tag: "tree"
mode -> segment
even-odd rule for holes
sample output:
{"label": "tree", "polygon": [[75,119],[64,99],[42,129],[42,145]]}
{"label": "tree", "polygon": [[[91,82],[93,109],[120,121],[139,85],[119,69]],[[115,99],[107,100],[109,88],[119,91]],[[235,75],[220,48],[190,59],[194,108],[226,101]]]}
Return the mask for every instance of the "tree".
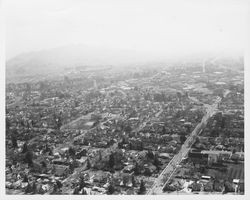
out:
{"label": "tree", "polygon": [[139,194],[144,194],[145,190],[146,192],[145,184],[143,180],[142,179],[140,183],[140,187],[138,193]]}
{"label": "tree", "polygon": [[236,149],[234,148],[232,152],[232,154],[235,154],[236,153]]}
{"label": "tree", "polygon": [[144,174],[146,176],[151,176],[152,174],[151,170],[148,168],[146,168]]}
{"label": "tree", "polygon": [[110,183],[107,189],[107,194],[109,194],[109,195],[114,193],[115,192],[115,188],[112,183]]}
{"label": "tree", "polygon": [[136,162],[134,171],[135,175],[141,174],[140,173],[139,164]]}
{"label": "tree", "polygon": [[29,182],[27,186],[25,189],[25,194],[33,192],[32,191],[32,187]]}
{"label": "tree", "polygon": [[76,187],[73,192],[74,195],[78,195],[80,191],[79,188],[80,187]]}
{"label": "tree", "polygon": [[155,156],[154,161],[153,165],[154,164],[156,166],[157,170],[159,170],[160,160],[159,162],[158,156]]}
{"label": "tree", "polygon": [[60,116],[59,116],[55,119],[56,127],[58,130],[59,130],[62,125],[62,120]]}
{"label": "tree", "polygon": [[79,190],[82,190],[85,186],[85,184],[86,186],[85,181],[83,176],[80,177],[79,186]]}
{"label": "tree", "polygon": [[148,158],[150,159],[154,159],[154,155],[152,151],[150,150],[148,150],[147,155]]}
{"label": "tree", "polygon": [[87,169],[90,169],[91,168],[91,164],[89,159],[87,159]]}
{"label": "tree", "polygon": [[122,142],[119,142],[118,144],[118,148],[121,149],[123,146]]}
{"label": "tree", "polygon": [[226,121],[225,117],[222,117],[221,126],[222,130],[223,128],[224,130]]}
{"label": "tree", "polygon": [[54,183],[53,186],[53,190],[52,194],[56,194],[58,191],[58,187],[57,183]]}
{"label": "tree", "polygon": [[24,174],[23,182],[28,182],[28,178],[26,174]]}
{"label": "tree", "polygon": [[164,192],[169,191],[175,191],[176,189],[176,188],[168,184],[166,184],[163,189]]}
{"label": "tree", "polygon": [[136,185],[135,176],[133,174],[131,178],[132,186],[135,187],[136,187]]}
{"label": "tree", "polygon": [[60,190],[61,189],[63,185],[62,185],[61,181],[57,180],[56,181],[57,186]]}
{"label": "tree", "polygon": [[28,163],[29,166],[32,166],[33,164],[33,153],[30,151],[28,151],[25,155],[24,161],[27,163]]}
{"label": "tree", "polygon": [[72,163],[69,164],[69,169],[70,173],[73,173],[74,171],[74,164]]}
{"label": "tree", "polygon": [[176,92],[178,93],[176,94],[179,100],[179,102],[182,98],[182,94],[180,92]]}
{"label": "tree", "polygon": [[32,190],[33,194],[36,194],[37,192],[37,186],[35,182],[35,180],[32,185]]}
{"label": "tree", "polygon": [[109,167],[112,169],[114,166],[115,162],[113,153],[111,153],[109,157]]}
{"label": "tree", "polygon": [[180,138],[181,145],[182,143],[183,145],[186,140],[186,136],[185,135],[181,135]]}
{"label": "tree", "polygon": [[71,157],[75,157],[75,153],[76,153],[74,148],[72,147],[70,147],[68,151],[68,152]]}
{"label": "tree", "polygon": [[140,145],[140,150],[143,151],[144,147],[143,142],[141,142]]}
{"label": "tree", "polygon": [[164,95],[162,94],[157,93],[155,94],[154,95],[154,100],[158,102],[164,101]]}
{"label": "tree", "polygon": [[212,138],[213,137],[218,137],[219,133],[216,129],[213,129],[210,134]]}
{"label": "tree", "polygon": [[41,161],[41,163],[39,164],[41,164],[43,168],[47,168],[47,165],[45,161]]}
{"label": "tree", "polygon": [[126,144],[127,142],[125,137],[123,137],[121,142],[122,144]]}
{"label": "tree", "polygon": [[25,142],[23,146],[22,153],[26,153],[28,150],[28,146],[26,142]]}
{"label": "tree", "polygon": [[99,154],[99,159],[101,162],[102,158],[102,154],[100,149]]}
{"label": "tree", "polygon": [[14,149],[18,147],[17,140],[15,135],[12,135],[11,137],[12,145]]}
{"label": "tree", "polygon": [[132,148],[132,143],[130,141],[129,146],[129,150],[132,150],[133,146]]}
{"label": "tree", "polygon": [[81,195],[82,194],[83,195],[87,195],[87,193],[85,189],[83,187]]}
{"label": "tree", "polygon": [[126,133],[130,133],[132,130],[131,126],[127,125],[128,126],[125,126],[124,130]]}
{"label": "tree", "polygon": [[129,177],[127,176],[123,176],[123,185],[126,187],[129,180]]}
{"label": "tree", "polygon": [[167,132],[165,126],[163,126],[162,133],[164,136]]}

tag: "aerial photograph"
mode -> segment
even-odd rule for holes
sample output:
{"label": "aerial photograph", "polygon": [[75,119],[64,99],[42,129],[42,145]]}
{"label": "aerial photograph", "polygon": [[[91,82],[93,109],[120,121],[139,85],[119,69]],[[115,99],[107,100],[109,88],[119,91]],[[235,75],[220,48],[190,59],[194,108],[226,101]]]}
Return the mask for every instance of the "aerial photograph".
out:
{"label": "aerial photograph", "polygon": [[192,195],[245,195],[245,188],[244,74],[244,50],[246,26],[246,18],[249,7],[245,0],[126,0],[5,0],[4,4],[5,14],[5,112],[4,121],[5,125],[4,154],[5,195]]}

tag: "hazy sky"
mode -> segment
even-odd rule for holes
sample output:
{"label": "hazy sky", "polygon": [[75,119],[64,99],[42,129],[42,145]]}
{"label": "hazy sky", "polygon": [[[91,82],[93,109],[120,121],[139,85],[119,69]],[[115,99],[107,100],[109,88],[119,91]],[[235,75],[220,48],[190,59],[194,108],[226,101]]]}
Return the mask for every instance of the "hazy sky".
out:
{"label": "hazy sky", "polygon": [[45,49],[64,45],[80,43],[90,45],[97,45],[110,47],[130,49],[140,51],[146,51],[164,55],[181,54],[193,52],[194,53],[206,51],[238,51],[243,49],[246,32],[246,25],[247,1],[241,0],[174,0],[170,1],[150,0],[102,0],[98,1],[94,0],[6,0],[4,3],[6,14],[6,54],[8,58],[24,52]]}

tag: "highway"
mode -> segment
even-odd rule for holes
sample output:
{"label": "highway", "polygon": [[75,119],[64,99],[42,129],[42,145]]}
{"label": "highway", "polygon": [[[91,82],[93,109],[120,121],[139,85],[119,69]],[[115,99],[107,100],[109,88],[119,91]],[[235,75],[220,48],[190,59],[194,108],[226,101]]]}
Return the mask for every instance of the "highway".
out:
{"label": "highway", "polygon": [[[163,193],[163,189],[168,183],[178,166],[181,162],[183,158],[187,155],[191,147],[195,141],[197,136],[202,132],[206,125],[209,118],[213,116],[217,111],[218,104],[223,100],[219,97],[217,97],[215,101],[212,105],[207,107],[206,113],[203,117],[201,121],[195,128],[186,140],[182,146],[178,154],[175,155],[169,163],[164,169],[155,181],[152,187],[147,193],[148,195],[157,194],[161,194]],[[168,177],[168,179],[166,179],[164,184],[164,177]]]}

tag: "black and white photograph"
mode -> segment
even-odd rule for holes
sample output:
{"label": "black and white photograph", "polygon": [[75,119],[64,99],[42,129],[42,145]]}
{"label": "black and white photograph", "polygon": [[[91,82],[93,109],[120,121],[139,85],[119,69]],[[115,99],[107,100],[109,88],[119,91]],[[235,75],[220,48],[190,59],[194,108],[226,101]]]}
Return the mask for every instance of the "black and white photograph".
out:
{"label": "black and white photograph", "polygon": [[246,69],[246,46],[248,35],[250,10],[249,1],[242,0],[4,0],[0,4],[4,13],[4,39],[2,59],[4,64],[1,68],[2,123],[1,129],[2,135],[1,155],[3,196],[17,198],[21,195],[127,195],[158,195],[162,198],[179,195],[203,196],[216,195],[215,199],[235,195],[244,198],[247,192],[245,154],[247,129],[245,129],[245,90]]}

